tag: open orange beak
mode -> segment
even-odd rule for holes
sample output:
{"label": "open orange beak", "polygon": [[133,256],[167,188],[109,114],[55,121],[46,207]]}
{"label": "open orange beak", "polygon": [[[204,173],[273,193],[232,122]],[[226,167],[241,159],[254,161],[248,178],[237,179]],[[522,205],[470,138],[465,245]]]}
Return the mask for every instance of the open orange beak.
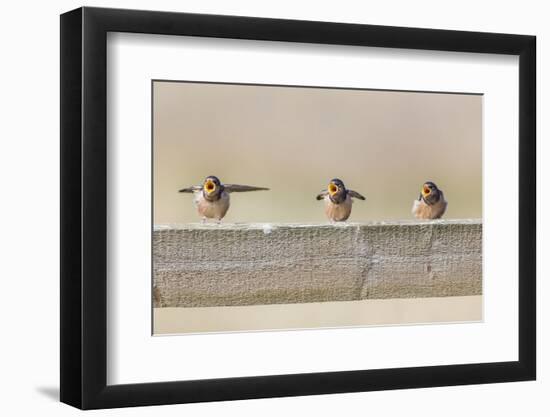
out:
{"label": "open orange beak", "polygon": [[329,183],[328,190],[329,194],[332,196],[337,193],[338,189],[338,188],[335,184],[331,183],[330,185]]}
{"label": "open orange beak", "polygon": [[427,197],[431,192],[430,188],[428,186],[424,185],[422,191],[422,195],[425,197]]}
{"label": "open orange beak", "polygon": [[206,192],[210,195],[211,194],[216,190],[216,186],[214,182],[210,180],[207,180],[204,185],[204,188]]}

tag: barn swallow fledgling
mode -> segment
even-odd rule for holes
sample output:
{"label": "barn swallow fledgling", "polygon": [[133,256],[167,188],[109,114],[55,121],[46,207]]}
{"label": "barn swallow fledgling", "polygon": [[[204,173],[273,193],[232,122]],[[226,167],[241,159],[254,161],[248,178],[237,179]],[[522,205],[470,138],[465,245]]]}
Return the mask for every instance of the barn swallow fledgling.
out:
{"label": "barn swallow fledgling", "polygon": [[443,193],[432,181],[428,181],[423,184],[421,192],[418,199],[413,202],[412,212],[415,218],[420,219],[438,219],[442,217],[446,210],[447,206],[447,202],[444,197]]}
{"label": "barn swallow fledgling", "polygon": [[179,190],[179,192],[186,193],[194,193],[194,202],[198,212],[204,222],[208,219],[216,219],[219,223],[226,214],[230,205],[230,198],[229,193],[236,192],[243,192],[263,190],[269,190],[268,188],[233,184],[222,184],[216,176],[207,176],[202,185],[193,186]]}
{"label": "barn swallow fledgling", "polygon": [[352,204],[352,197],[365,200],[365,197],[355,191],[346,189],[344,183],[339,179],[332,179],[329,184],[326,190],[322,191],[316,198],[318,200],[325,200],[325,213],[331,222],[342,222],[347,220],[351,214]]}

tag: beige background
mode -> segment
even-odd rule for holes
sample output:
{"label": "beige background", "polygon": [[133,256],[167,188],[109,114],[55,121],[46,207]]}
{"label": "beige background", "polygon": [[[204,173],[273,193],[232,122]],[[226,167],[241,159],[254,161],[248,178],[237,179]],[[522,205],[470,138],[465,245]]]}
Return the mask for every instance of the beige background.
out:
{"label": "beige background", "polygon": [[366,202],[356,201],[350,221],[359,221],[411,218],[410,209],[424,180],[432,180],[444,191],[449,204],[446,218],[481,217],[482,169],[482,96],[475,95],[236,85],[227,85],[156,81],[154,88],[154,224],[196,222],[198,218],[190,195],[176,192],[182,187],[201,183],[206,175],[217,175],[223,182],[267,186],[272,191],[235,194],[225,222],[316,222],[325,220],[321,204],[314,197],[334,177],[340,177],[348,187],[368,197]]}
{"label": "beige background", "polygon": [[187,308],[153,308],[154,335],[190,333],[248,331],[314,328],[330,328],[354,326],[372,326],[454,322],[474,322],[482,320],[482,296],[461,296],[453,297],[402,299],[369,300],[314,303],[246,306]]}

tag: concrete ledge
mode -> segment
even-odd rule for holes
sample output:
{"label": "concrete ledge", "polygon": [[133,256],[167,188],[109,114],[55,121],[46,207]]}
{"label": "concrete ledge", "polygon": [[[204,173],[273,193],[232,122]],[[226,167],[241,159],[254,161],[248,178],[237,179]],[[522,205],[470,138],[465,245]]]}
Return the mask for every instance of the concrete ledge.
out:
{"label": "concrete ledge", "polygon": [[480,220],[450,220],[330,224],[191,224],[171,226],[155,226],[153,238],[154,307],[196,307],[276,304],[399,298],[436,297],[480,295],[482,290],[482,225]]}

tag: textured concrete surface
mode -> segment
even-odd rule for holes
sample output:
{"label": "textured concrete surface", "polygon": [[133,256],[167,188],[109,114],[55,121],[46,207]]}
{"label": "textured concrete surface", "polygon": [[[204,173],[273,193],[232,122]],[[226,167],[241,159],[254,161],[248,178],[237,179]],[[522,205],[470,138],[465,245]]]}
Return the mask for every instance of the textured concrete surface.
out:
{"label": "textured concrete surface", "polygon": [[482,290],[482,225],[480,220],[439,220],[425,221],[330,224],[192,224],[168,226],[156,226],[153,233],[154,307],[192,307],[254,305],[374,299],[460,296],[480,295]]}

